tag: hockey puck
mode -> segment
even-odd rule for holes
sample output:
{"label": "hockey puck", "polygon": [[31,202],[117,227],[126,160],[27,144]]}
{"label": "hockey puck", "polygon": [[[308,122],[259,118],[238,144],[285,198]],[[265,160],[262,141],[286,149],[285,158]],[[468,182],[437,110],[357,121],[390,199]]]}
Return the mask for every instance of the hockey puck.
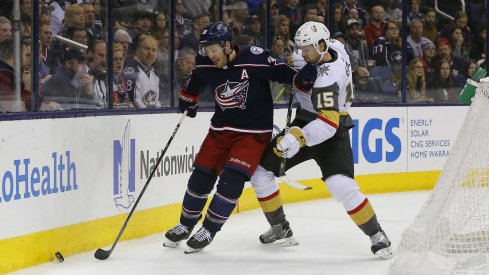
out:
{"label": "hockey puck", "polygon": [[55,255],[56,259],[60,262],[64,262],[64,258],[62,254],[58,251],[59,252],[55,252]]}

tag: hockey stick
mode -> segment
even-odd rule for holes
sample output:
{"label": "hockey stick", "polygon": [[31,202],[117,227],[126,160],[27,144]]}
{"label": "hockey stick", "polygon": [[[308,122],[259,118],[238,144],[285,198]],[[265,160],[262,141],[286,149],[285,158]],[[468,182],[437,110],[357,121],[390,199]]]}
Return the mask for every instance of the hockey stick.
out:
{"label": "hockey stick", "polygon": [[[300,190],[307,190],[312,189],[312,187],[306,186],[299,183],[288,178],[286,174],[285,175],[286,155],[286,150],[282,152],[282,156],[280,160],[279,173],[279,178],[285,183],[291,187]],[[285,124],[284,133],[285,134],[287,134],[289,130],[291,122],[292,106],[294,96],[295,92],[294,88],[292,87],[290,94],[288,105],[287,115]]]}
{"label": "hockey stick", "polygon": [[123,233],[132,215],[144,193],[154,175],[168,148],[180,127],[183,121],[187,114],[186,110],[182,115],[180,119],[168,141],[152,170],[143,188],[130,212],[116,238],[110,250],[104,250],[100,248],[95,251],[94,257],[99,260],[104,260],[109,258],[114,249]]}

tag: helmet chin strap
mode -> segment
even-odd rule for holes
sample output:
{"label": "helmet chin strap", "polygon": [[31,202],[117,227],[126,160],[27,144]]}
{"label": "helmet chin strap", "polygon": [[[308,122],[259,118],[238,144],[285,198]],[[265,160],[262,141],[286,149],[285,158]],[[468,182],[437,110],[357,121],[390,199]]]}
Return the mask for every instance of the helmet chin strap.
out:
{"label": "helmet chin strap", "polygon": [[230,61],[230,56],[233,52],[234,50],[235,49],[231,48],[231,52],[228,54],[226,53],[226,49],[224,46],[223,50],[227,60],[225,66],[224,64],[223,69],[228,69],[228,64],[229,64],[231,60]]}
{"label": "helmet chin strap", "polygon": [[326,45],[326,50],[322,52],[318,51],[320,50],[316,48],[317,53],[319,54],[319,58],[317,62],[313,63],[316,65],[320,64],[320,63],[323,59],[325,55],[328,51],[329,47],[330,46]]}

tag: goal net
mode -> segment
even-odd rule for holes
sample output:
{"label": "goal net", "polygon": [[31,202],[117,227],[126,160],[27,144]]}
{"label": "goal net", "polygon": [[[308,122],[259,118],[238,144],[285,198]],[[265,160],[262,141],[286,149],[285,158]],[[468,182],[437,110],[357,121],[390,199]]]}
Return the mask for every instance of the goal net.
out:
{"label": "goal net", "polygon": [[[430,275],[463,274],[489,274],[489,77],[481,80],[472,104],[469,109],[456,141],[445,164],[444,168],[433,191],[412,223],[404,232],[395,257],[389,268],[389,273],[393,275],[422,274]],[[447,120],[447,128],[451,124]]]}

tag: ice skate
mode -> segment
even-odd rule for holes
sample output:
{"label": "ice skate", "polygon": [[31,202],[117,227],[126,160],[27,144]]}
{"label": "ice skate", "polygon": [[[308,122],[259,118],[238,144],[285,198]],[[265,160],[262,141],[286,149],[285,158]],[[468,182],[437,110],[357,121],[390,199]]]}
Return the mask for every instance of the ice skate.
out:
{"label": "ice skate", "polygon": [[188,254],[198,252],[202,250],[211,243],[215,235],[215,233],[210,233],[206,228],[202,227],[187,241],[188,249],[184,250],[185,254]]}
{"label": "ice skate", "polygon": [[187,239],[188,239],[194,227],[195,226],[188,227],[183,225],[179,223],[173,228],[165,233],[166,240],[164,241],[163,246],[165,247],[174,248],[178,246],[180,241]]}
{"label": "ice skate", "polygon": [[259,237],[260,242],[264,244],[268,244],[273,243],[278,244],[281,246],[295,246],[299,244],[293,236],[293,233],[289,225],[288,221],[284,222],[284,223],[272,226],[272,227]]}
{"label": "ice skate", "polygon": [[391,247],[391,243],[382,229],[375,234],[369,237],[372,243],[371,249],[372,253],[376,255],[382,259],[390,259],[393,255],[392,249]]}

